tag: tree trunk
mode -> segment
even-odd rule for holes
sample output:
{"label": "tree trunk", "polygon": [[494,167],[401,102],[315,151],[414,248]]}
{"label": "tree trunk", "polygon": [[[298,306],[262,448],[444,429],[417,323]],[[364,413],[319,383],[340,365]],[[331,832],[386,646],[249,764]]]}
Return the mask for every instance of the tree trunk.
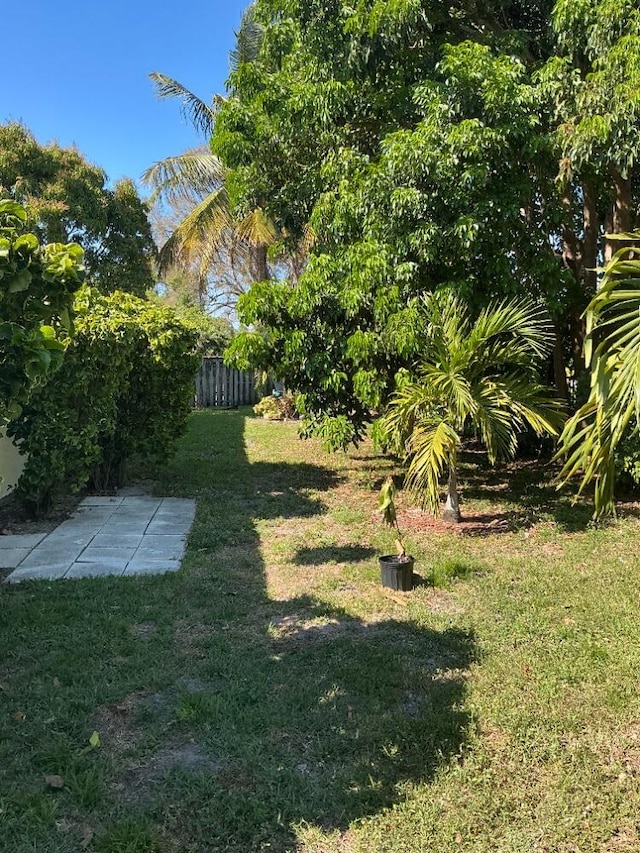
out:
{"label": "tree trunk", "polygon": [[[614,184],[614,195],[610,212],[607,217],[606,228],[607,233],[617,234],[628,233],[632,226],[632,189],[630,179],[623,177],[618,170],[612,168],[611,173]],[[622,241],[607,240],[605,236],[604,257],[605,263],[609,262],[616,251],[624,246]]]}
{"label": "tree trunk", "polygon": [[563,334],[562,328],[557,324],[554,325],[554,344],[553,359],[554,383],[560,398],[567,402],[570,400],[566,371]]}
{"label": "tree trunk", "polygon": [[270,279],[267,257],[268,247],[265,245],[257,245],[252,247],[252,265],[254,278],[256,282],[265,281]]}
{"label": "tree trunk", "polygon": [[584,286],[589,300],[595,294],[597,286],[597,273],[598,235],[599,229],[595,195],[593,187],[588,181],[583,184],[583,211],[584,229],[583,252]]}
{"label": "tree trunk", "polygon": [[447,496],[444,508],[442,512],[442,519],[448,521],[459,522],[461,517],[460,512],[457,485],[457,474],[455,465],[450,465],[449,474]]}

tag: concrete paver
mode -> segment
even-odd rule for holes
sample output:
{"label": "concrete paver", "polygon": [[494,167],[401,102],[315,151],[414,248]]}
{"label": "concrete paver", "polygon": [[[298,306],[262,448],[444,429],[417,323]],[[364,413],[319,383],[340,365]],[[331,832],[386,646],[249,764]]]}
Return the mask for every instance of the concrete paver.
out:
{"label": "concrete paver", "polygon": [[24,536],[0,536],[0,568],[15,568],[5,581],[12,583],[24,580],[114,576],[133,576],[177,571],[186,546],[186,538],[195,517],[195,500],[172,498],[156,498],[146,495],[126,495],[122,496],[90,496],[84,499],[73,515],[48,534],[32,534]]}
{"label": "concrete paver", "polygon": [[37,579],[40,580],[54,580],[63,577],[69,570],[72,564],[68,562],[56,563],[51,563],[43,567],[42,565],[31,567],[20,567],[13,571],[6,580],[6,582],[16,583],[25,580]]}
{"label": "concrete paver", "polygon": [[0,569],[16,568],[32,550],[29,548],[4,548],[0,550]]}
{"label": "concrete paver", "polygon": [[131,561],[125,570],[124,577],[172,572],[178,571],[180,564],[179,560],[172,561],[147,559],[147,560],[138,558]]}
{"label": "concrete paver", "polygon": [[73,563],[64,577],[68,579],[92,577],[117,576],[122,576],[126,567],[126,561],[77,562]]}
{"label": "concrete paver", "polygon": [[141,543],[143,534],[119,534],[116,540],[111,534],[101,532],[95,535],[91,541],[91,547],[95,549],[98,548],[105,548],[118,547],[136,549]]}
{"label": "concrete paver", "polygon": [[35,534],[26,534],[6,535],[0,536],[0,551],[16,548],[24,548],[31,549],[40,543],[45,537],[47,533],[37,533]]}

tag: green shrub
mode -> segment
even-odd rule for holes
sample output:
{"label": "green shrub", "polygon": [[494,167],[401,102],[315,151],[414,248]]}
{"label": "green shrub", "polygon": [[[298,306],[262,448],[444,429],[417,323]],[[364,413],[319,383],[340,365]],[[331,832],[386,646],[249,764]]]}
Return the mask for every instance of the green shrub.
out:
{"label": "green shrub", "polygon": [[297,413],[294,394],[284,394],[280,397],[272,396],[266,396],[253,407],[253,411],[258,415],[268,420],[279,420],[292,419],[297,417]]}
{"label": "green shrub", "polygon": [[0,427],[19,414],[22,405],[26,403],[32,390],[62,362],[64,347],[63,340],[70,328],[69,312],[75,291],[80,287],[84,274],[82,249],[76,245],[49,244],[42,247],[34,234],[26,232],[27,213],[22,206],[10,200],[1,200],[0,208]]}
{"label": "green shrub", "polygon": [[173,311],[121,292],[106,296],[84,287],[78,295],[74,307],[75,333],[67,348],[63,364],[54,376],[33,394],[28,404],[10,428],[28,457],[15,494],[34,515],[44,513],[57,493],[76,491],[90,482],[99,489],[109,489],[122,482],[126,460],[135,454],[148,458],[164,459],[172,450],[175,441],[184,430],[193,399],[195,374],[200,362],[197,331],[186,321],[178,319]]}

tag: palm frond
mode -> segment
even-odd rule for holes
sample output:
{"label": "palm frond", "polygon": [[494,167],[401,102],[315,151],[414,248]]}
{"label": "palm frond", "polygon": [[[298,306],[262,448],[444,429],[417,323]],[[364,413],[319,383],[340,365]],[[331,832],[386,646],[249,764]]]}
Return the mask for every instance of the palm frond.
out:
{"label": "palm frond", "polygon": [[458,428],[462,429],[464,423],[473,412],[475,408],[475,402],[469,382],[463,371],[447,364],[443,367],[426,362],[422,362],[418,368],[419,383],[429,388],[431,397],[436,399],[450,411]]}
{"label": "palm frond", "polygon": [[227,230],[233,227],[233,220],[229,212],[228,199],[225,188],[222,187],[209,195],[192,210],[175,229],[171,236],[160,250],[159,264],[160,272],[164,272],[174,266],[193,263],[194,258],[200,257],[203,250],[214,253],[222,244]]}
{"label": "palm frond", "polygon": [[440,480],[445,471],[454,466],[460,438],[453,426],[444,419],[424,419],[415,425],[410,438],[408,449],[411,459],[406,475],[405,486],[409,492],[424,508],[437,515],[440,507]]}
{"label": "palm frond", "polygon": [[498,359],[505,364],[513,363],[517,364],[531,360],[532,356],[542,358],[548,353],[553,341],[553,331],[548,315],[543,307],[530,300],[525,299],[494,304],[483,310],[474,325],[470,335],[468,345],[474,351],[476,358],[484,364],[496,364]]}
{"label": "palm frond", "polygon": [[[585,359],[591,370],[591,387],[589,399],[567,423],[563,432],[558,456],[565,460],[560,476],[560,484],[577,475],[581,475],[580,494],[590,482],[594,482],[594,518],[598,519],[608,514],[615,514],[614,492],[615,478],[615,451],[635,421],[635,430],[640,412],[640,260],[629,258],[629,246],[617,251],[605,270],[601,286],[586,310],[587,328]],[[625,235],[625,239],[639,240],[640,235]]]}
{"label": "palm frond", "polygon": [[155,86],[156,94],[161,98],[178,98],[181,102],[181,111],[183,115],[206,139],[212,135],[215,120],[216,111],[215,102],[209,105],[176,80],[159,72],[151,72],[149,75]]}
{"label": "palm frond", "polygon": [[240,239],[253,246],[269,246],[274,244],[278,239],[278,232],[273,222],[261,208],[256,208],[241,220],[236,226],[237,235]]}
{"label": "palm frond", "polygon": [[230,66],[232,72],[237,71],[242,64],[253,62],[258,58],[264,35],[264,28],[255,18],[255,5],[253,2],[243,13],[238,31],[235,34],[236,40],[234,48],[230,51]]}
{"label": "palm frond", "polygon": [[529,374],[513,372],[503,376],[484,377],[474,390],[477,407],[475,418],[480,426],[483,442],[487,448],[491,463],[514,457],[517,448],[517,436],[529,425],[537,435],[557,435],[562,428],[565,420],[560,404],[542,384],[533,380]]}
{"label": "palm frond", "polygon": [[152,204],[158,201],[173,204],[186,200],[195,204],[224,185],[226,171],[218,159],[204,147],[187,151],[179,155],[169,157],[155,163],[142,174],[142,181],[154,190],[151,200]]}

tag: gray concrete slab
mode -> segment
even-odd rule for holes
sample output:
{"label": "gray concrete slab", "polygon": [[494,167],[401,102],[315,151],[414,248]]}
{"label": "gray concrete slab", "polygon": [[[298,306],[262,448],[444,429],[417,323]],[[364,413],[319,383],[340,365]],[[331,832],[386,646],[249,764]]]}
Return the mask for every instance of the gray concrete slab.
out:
{"label": "gray concrete slab", "polygon": [[135,496],[125,497],[122,502],[122,506],[132,509],[153,507],[155,511],[162,503],[165,499],[148,495],[144,495],[142,496]]}
{"label": "gray concrete slab", "polygon": [[186,545],[186,540],[184,535],[144,535],[142,542],[135,553],[134,559],[142,558],[159,559],[166,559],[170,560],[181,559],[184,553]]}
{"label": "gray concrete slab", "polygon": [[4,569],[15,568],[28,556],[31,551],[31,548],[12,548],[10,549],[4,549],[0,550],[0,568]]}
{"label": "gray concrete slab", "polygon": [[41,567],[45,570],[49,565],[74,562],[84,549],[84,545],[78,546],[70,542],[68,543],[58,544],[47,547],[46,540],[43,544],[32,551],[24,558],[19,565],[20,568],[32,568]]}
{"label": "gray concrete slab", "polygon": [[100,528],[99,532],[104,535],[117,536],[127,536],[134,535],[141,536],[145,534],[149,524],[148,520],[128,519],[125,518],[115,521],[111,519]]}
{"label": "gray concrete slab", "polygon": [[90,543],[92,548],[130,548],[134,550],[140,545],[143,537],[143,533],[135,534],[126,534],[118,533],[100,532],[94,536]]}
{"label": "gray concrete slab", "polygon": [[69,570],[72,564],[66,561],[59,563],[51,563],[46,566],[25,567],[21,566],[13,571],[6,580],[7,583],[15,583],[27,580],[55,580],[63,577]]}
{"label": "gray concrete slab", "polygon": [[114,560],[124,563],[123,570],[127,562],[133,558],[137,548],[113,547],[104,548],[94,547],[93,542],[77,557],[76,562],[102,562],[106,563]]}
{"label": "gray concrete slab", "polygon": [[121,504],[124,498],[120,496],[107,496],[96,495],[85,497],[81,503],[81,506],[116,506]]}
{"label": "gray concrete slab", "polygon": [[77,562],[73,563],[64,577],[64,579],[75,579],[93,577],[122,576],[126,566],[126,561],[118,561],[106,562],[101,561],[97,562]]}
{"label": "gray concrete slab", "polygon": [[34,534],[10,534],[0,536],[0,551],[8,549],[19,548],[25,548],[30,549],[38,545],[45,537],[47,533],[36,533]]}
{"label": "gray concrete slab", "polygon": [[192,521],[177,519],[165,519],[155,516],[151,521],[145,531],[146,535],[180,535],[191,527]]}
{"label": "gray concrete slab", "polygon": [[172,561],[159,559],[133,559],[128,565],[123,576],[128,577],[142,575],[158,574],[178,571],[180,567],[180,561],[176,560]]}
{"label": "gray concrete slab", "polygon": [[[37,534],[26,543],[26,537],[9,536],[0,538],[0,565],[5,561],[7,569],[16,567],[6,580],[11,583],[29,579],[53,580],[59,578],[101,577],[115,575],[132,576],[177,571],[186,546],[186,539],[195,514],[195,501],[190,499],[156,498],[146,495],[124,497],[92,496],[84,499],[73,516],[65,521],[49,534]],[[25,545],[16,541],[13,546],[7,546],[2,540],[25,538]]]}
{"label": "gray concrete slab", "polygon": [[195,510],[195,502],[190,499],[170,497],[165,497],[160,499],[160,510],[183,511],[188,508]]}
{"label": "gray concrete slab", "polygon": [[36,550],[44,549],[46,541],[46,547],[68,547],[72,548],[76,546],[81,548],[85,547],[91,542],[96,533],[88,529],[80,529],[75,531],[71,528],[65,528],[64,530],[56,529],[38,546]]}

